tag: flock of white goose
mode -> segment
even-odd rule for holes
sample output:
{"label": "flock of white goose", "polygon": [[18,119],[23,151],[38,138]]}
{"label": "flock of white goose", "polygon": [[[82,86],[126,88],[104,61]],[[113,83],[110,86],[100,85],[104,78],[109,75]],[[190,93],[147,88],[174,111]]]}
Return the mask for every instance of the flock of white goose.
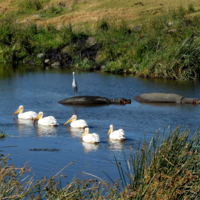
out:
{"label": "flock of white goose", "polygon": [[[43,116],[43,112],[39,112],[38,115],[36,112],[32,111],[22,112],[25,110],[24,109],[23,105],[20,105],[18,109],[14,112],[13,116],[17,114],[19,119],[32,120],[34,124],[38,119],[38,123],[39,125],[52,126],[56,126],[60,124],[56,122],[58,121],[52,116],[44,117]],[[95,143],[99,143],[100,141],[99,135],[95,133],[89,133],[89,129],[87,124],[85,120],[81,119],[77,120],[77,116],[76,115],[72,115],[72,116],[64,125],[64,126],[68,124],[69,123],[72,128],[81,128],[85,129],[83,134],[82,134],[81,138],[84,142]],[[113,140],[123,140],[125,139],[124,130],[122,129],[117,130],[113,131],[113,125],[110,125],[110,127],[108,133],[110,139]],[[77,92],[77,85],[75,81],[75,74],[73,71],[73,79],[72,86]]]}

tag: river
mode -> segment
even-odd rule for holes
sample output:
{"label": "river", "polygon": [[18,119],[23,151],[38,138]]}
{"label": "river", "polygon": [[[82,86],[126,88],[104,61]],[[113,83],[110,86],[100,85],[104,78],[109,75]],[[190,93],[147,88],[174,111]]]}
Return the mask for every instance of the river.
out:
{"label": "river", "polygon": [[[140,139],[144,141],[144,136],[149,143],[154,131],[163,131],[165,126],[174,129],[180,124],[183,129],[189,125],[192,134],[200,124],[199,116],[200,112],[200,106],[172,104],[141,104],[132,99],[139,94],[153,92],[174,93],[188,97],[200,98],[200,81],[194,81],[196,82],[153,79],[144,79],[138,78],[132,75],[118,75],[101,72],[90,72],[76,71],[76,79],[78,86],[78,93],[74,94],[72,87],[72,70],[66,69],[43,69],[36,67],[19,66],[14,68],[6,65],[0,65],[0,131],[4,130],[9,136],[0,141],[0,149],[2,154],[6,155],[10,154],[11,159],[8,163],[15,163],[15,166],[22,167],[27,162],[32,169],[31,173],[35,175],[35,180],[40,179],[45,176],[49,178],[54,175],[74,159],[74,163],[61,172],[68,177],[66,181],[70,182],[75,177],[84,178],[82,172],[90,173],[103,178],[106,176],[102,171],[103,170],[114,180],[119,178],[117,168],[109,161],[114,161],[114,154],[118,160],[123,162],[123,158],[122,147],[127,158],[131,148],[137,149]],[[94,106],[85,107],[81,106],[65,106],[58,103],[59,101],[75,95],[86,95],[103,96],[109,98],[124,98],[132,100],[132,104],[122,105]],[[32,110],[36,112],[43,111],[45,116],[54,116],[60,125],[56,127],[46,127],[35,125],[30,121],[26,120],[24,121],[18,120],[17,116],[11,116],[20,105],[24,105],[24,111]],[[75,131],[63,125],[73,114],[77,114],[78,119],[85,119],[89,126],[91,133],[98,133],[100,137],[101,141],[98,145],[94,145],[81,142],[81,138],[82,131]],[[108,139],[108,132],[110,123],[114,125],[114,129],[124,128],[126,139],[124,142],[119,142],[111,143]],[[54,149],[57,151],[31,151],[31,149]]]}

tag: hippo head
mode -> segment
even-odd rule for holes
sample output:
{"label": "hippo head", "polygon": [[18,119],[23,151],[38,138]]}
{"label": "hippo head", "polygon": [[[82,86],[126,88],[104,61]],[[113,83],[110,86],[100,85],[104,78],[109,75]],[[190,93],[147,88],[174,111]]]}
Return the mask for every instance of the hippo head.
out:
{"label": "hippo head", "polygon": [[127,104],[131,104],[131,100],[129,98],[129,100],[122,98],[122,101],[121,101],[123,105]]}

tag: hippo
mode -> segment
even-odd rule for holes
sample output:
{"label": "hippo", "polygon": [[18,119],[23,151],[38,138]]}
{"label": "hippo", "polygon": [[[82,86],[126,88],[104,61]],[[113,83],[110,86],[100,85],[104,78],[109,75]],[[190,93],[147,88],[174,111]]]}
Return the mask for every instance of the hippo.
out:
{"label": "hippo", "polygon": [[58,103],[66,105],[98,105],[115,104],[123,105],[127,104],[131,104],[131,100],[129,100],[122,98],[113,99],[109,99],[105,97],[97,96],[74,96],[76,97],[67,98],[58,102]]}
{"label": "hippo", "polygon": [[183,96],[175,94],[165,93],[144,93],[146,94],[142,94],[135,97],[133,99],[139,102],[150,103],[170,103],[187,104],[195,104],[195,105],[200,103],[200,100],[195,98],[186,98]]}

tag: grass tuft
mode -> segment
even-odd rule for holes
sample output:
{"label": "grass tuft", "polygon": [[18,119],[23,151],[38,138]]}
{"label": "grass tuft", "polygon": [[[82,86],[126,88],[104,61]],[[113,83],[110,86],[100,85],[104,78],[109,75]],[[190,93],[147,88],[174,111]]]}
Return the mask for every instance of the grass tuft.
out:
{"label": "grass tuft", "polygon": [[0,135],[0,139],[2,139],[6,137],[6,135],[5,131],[1,131]]}

